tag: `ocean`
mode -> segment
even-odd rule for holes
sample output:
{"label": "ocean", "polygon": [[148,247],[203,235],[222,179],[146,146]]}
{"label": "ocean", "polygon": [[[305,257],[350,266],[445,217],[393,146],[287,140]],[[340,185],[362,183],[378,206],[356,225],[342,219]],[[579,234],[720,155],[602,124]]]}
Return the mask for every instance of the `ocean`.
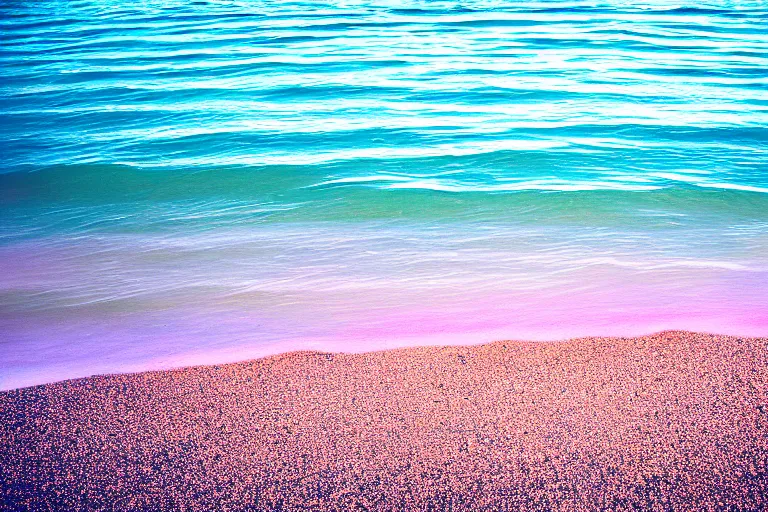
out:
{"label": "ocean", "polygon": [[404,346],[485,342],[500,339],[552,340],[588,336],[629,336],[676,329],[768,337],[768,4],[764,1],[544,1],[540,2],[352,1],[70,1],[0,2],[0,390],[89,375],[227,362],[294,350],[368,351]]}

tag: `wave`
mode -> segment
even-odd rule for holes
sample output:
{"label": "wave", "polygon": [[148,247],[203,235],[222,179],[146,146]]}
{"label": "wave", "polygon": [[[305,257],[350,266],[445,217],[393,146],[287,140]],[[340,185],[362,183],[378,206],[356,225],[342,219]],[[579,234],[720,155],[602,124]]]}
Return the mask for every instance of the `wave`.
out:
{"label": "wave", "polygon": [[621,231],[641,228],[654,232],[668,228],[697,229],[701,224],[709,226],[720,239],[768,229],[768,189],[741,184],[713,182],[710,174],[658,173],[652,176],[614,176],[608,169],[602,178],[521,176],[514,179],[481,171],[469,176],[462,163],[452,170],[449,158],[421,160],[406,173],[402,169],[363,175],[358,161],[331,165],[153,169],[102,165],[53,167],[33,172],[0,173],[0,245],[59,236],[81,240],[122,233],[189,233],[222,229],[254,229],[283,224],[331,223],[338,224],[373,222],[404,225],[462,223],[507,229],[510,225],[544,229],[548,226],[574,226]]}
{"label": "wave", "polygon": [[[125,165],[61,165],[38,169],[0,173],[0,200],[5,205],[56,198],[78,200],[102,197],[112,201],[123,195],[126,201],[152,197],[158,200],[201,197],[249,198],[265,194],[282,193],[284,197],[306,194],[320,195],[325,191],[338,188],[419,189],[463,193],[481,193],[560,190],[565,191],[661,191],[691,193],[696,189],[718,189],[766,194],[768,188],[738,181],[724,181],[715,173],[694,167],[674,169],[636,169],[632,172],[600,164],[606,157],[600,154],[571,152],[501,151],[452,155],[435,155],[394,158],[349,159],[311,164],[248,165],[175,167],[140,167]],[[619,148],[613,157],[620,157],[623,151]],[[625,151],[631,155],[634,147]]]}

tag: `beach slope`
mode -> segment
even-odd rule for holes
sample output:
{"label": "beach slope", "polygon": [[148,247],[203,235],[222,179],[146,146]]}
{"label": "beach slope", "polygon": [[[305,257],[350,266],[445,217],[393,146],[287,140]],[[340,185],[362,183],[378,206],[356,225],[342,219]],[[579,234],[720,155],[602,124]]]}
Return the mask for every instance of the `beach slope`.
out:
{"label": "beach slope", "polygon": [[300,352],[235,364],[123,375],[98,376],[0,393],[0,508],[7,510],[529,510],[712,509],[765,510],[768,503],[768,340],[666,331],[642,338],[593,338],[551,343],[499,342],[481,346],[413,348],[355,355]]}

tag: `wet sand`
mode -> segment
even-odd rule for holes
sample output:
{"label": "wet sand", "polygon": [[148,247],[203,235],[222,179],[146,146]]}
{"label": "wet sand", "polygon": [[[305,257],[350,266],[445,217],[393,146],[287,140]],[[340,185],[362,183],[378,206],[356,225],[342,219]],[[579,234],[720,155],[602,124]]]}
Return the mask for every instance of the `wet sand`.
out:
{"label": "wet sand", "polygon": [[101,376],[0,393],[0,509],[9,510],[618,510],[631,508],[689,510],[763,510],[768,508],[768,340],[672,332],[640,338],[593,338],[554,343],[499,342],[482,346],[416,348],[355,355],[300,352],[235,364],[126,375]]}

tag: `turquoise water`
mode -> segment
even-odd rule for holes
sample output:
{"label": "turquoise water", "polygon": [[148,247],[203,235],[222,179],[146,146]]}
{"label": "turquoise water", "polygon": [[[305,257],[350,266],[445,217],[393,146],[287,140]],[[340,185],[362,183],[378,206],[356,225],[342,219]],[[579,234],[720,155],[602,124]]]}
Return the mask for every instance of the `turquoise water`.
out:
{"label": "turquoise water", "polygon": [[634,2],[616,0],[601,2],[171,2],[1,2],[0,12],[0,389],[98,373],[229,361],[296,349],[360,351],[407,345],[481,342],[499,338],[548,339],[595,335],[636,335],[664,329],[705,330],[744,335],[768,335],[768,4],[762,1]]}

